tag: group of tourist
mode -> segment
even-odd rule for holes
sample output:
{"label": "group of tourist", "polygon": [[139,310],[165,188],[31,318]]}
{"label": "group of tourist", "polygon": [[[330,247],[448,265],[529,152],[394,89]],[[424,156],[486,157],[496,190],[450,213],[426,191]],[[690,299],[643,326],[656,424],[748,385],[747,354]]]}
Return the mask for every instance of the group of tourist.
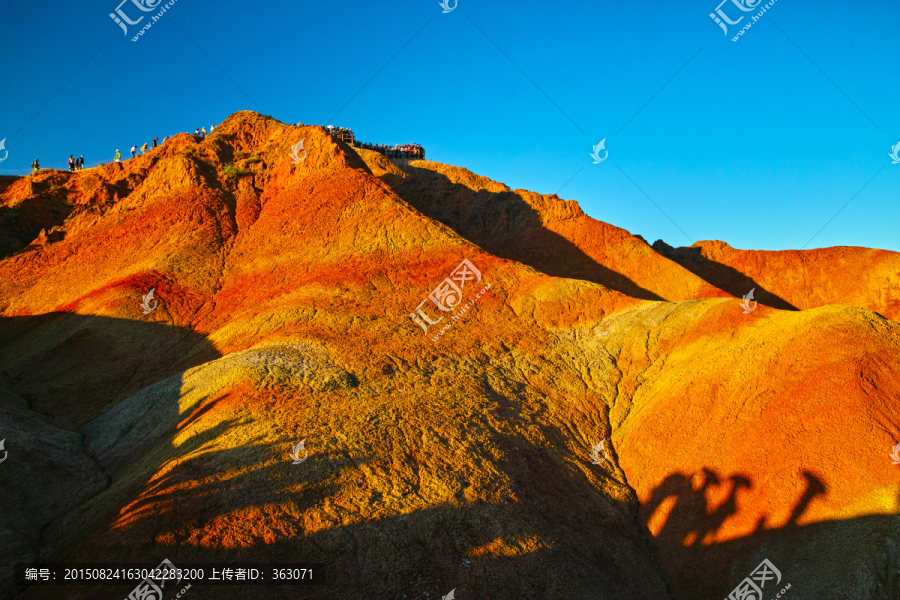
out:
{"label": "group of tourist", "polygon": [[[324,129],[330,134],[346,141],[349,140],[354,146],[378,152],[388,158],[395,158],[424,159],[426,154],[420,144],[403,144],[391,146],[383,144],[357,143],[351,128],[328,126]],[[148,152],[152,143],[152,148],[156,148],[160,143],[164,143],[168,140],[170,136],[165,136],[162,142],[156,137],[149,143],[145,143],[139,148],[135,143],[130,150],[133,159],[139,150],[142,156]],[[71,155],[68,160],[69,170],[73,172],[84,169],[84,159],[83,155],[77,158]],[[197,127],[195,134],[202,139],[208,135],[205,127]],[[121,162],[121,151],[117,148],[113,162]],[[40,171],[39,161],[35,160],[32,164],[33,172]],[[215,124],[209,128],[209,134],[215,130]],[[304,126],[301,122],[296,126]]]}
{"label": "group of tourist", "polygon": [[424,160],[425,154],[423,147],[418,144],[401,144],[393,146],[378,144],[363,143],[355,145],[358,147],[379,152],[387,158],[404,158]]}
{"label": "group of tourist", "polygon": [[[140,152],[142,156],[148,152],[149,150],[157,147],[170,139],[169,136],[165,136],[161,143],[158,137],[156,137],[149,143],[145,143],[141,146],[133,145],[130,150],[133,159],[137,156],[137,152]],[[196,128],[195,135],[199,136],[202,139],[208,135],[205,126]],[[117,148],[114,159],[114,162],[121,162],[121,152]],[[210,129],[210,133],[214,130],[215,126],[214,124]]]}
{"label": "group of tourist", "polygon": [[340,127],[335,127],[331,125],[327,125],[325,128],[328,133],[340,139],[346,140],[348,139],[351,141],[355,139],[355,136],[350,128]]}
{"label": "group of tourist", "polygon": [[[148,150],[148,145],[152,144],[152,148],[156,148],[159,144],[159,138],[157,137],[152,140],[151,143],[144,143],[139,149],[137,145],[133,145],[130,150],[133,158],[137,157],[136,156],[139,150],[143,156]],[[117,148],[115,156],[114,162],[121,162],[121,152]],[[165,143],[169,138],[169,136],[166,136],[161,143]]]}
{"label": "group of tourist", "polygon": [[[336,127],[329,125],[325,127],[327,133],[349,142],[356,147],[378,152],[388,158],[394,158],[425,159],[425,152],[421,145],[417,144],[400,144],[392,146],[383,144],[359,143],[355,141],[355,136],[350,128],[340,127]],[[302,127],[302,122],[297,125]]]}
{"label": "group of tourist", "polygon": [[[83,154],[79,157],[75,157],[71,154],[68,160],[69,171],[72,172],[84,169],[84,158]],[[38,161],[36,159],[35,163],[36,165]]]}
{"label": "group of tourist", "polygon": [[[165,136],[161,143],[156,136],[150,143],[145,143],[141,146],[133,145],[130,150],[133,159],[139,151],[142,155],[147,153],[151,148],[155,148],[162,143],[166,143],[170,136]],[[73,155],[70,155],[68,162],[70,172],[81,170],[85,168],[84,158],[83,154],[77,158]],[[207,136],[207,131],[205,127],[197,127],[196,134],[202,139]],[[31,166],[33,170],[32,174],[36,173],[40,170],[39,159],[36,159]],[[117,149],[114,156],[114,162],[121,162],[122,156],[119,149]],[[208,129],[211,134],[215,128],[215,124]]]}

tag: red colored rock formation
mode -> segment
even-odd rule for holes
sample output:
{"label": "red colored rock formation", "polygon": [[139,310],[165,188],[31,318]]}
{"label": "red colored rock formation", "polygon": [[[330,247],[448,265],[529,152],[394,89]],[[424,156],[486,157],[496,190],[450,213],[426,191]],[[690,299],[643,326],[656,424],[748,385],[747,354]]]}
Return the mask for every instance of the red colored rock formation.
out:
{"label": "red colored rock formation", "polygon": [[[0,540],[20,560],[175,563],[218,561],[327,563],[335,581],[302,597],[370,599],[455,595],[461,600],[531,598],[691,599],[724,597],[765,557],[778,567],[799,597],[857,597],[875,586],[876,560],[896,525],[900,474],[887,455],[900,434],[900,325],[864,308],[829,306],[799,312],[760,307],[746,315],[737,300],[628,233],[584,216],[575,203],[506,188],[457,168],[425,162],[403,168],[335,141],[318,126],[296,128],[244,111],[229,118],[204,140],[181,134],[141,158],[75,173],[46,173],[16,180],[0,193],[4,207],[20,207],[19,230],[0,229],[11,255],[0,261],[0,415],[9,456],[0,466],[0,489],[10,490]],[[195,587],[196,598],[296,597],[307,588]],[[68,588],[29,587],[16,598],[109,598],[108,585]],[[427,334],[410,316],[420,305],[430,321]],[[288,153],[302,138],[307,157],[296,165]],[[309,456],[296,465],[289,454],[301,439]],[[476,271],[455,271],[465,258]],[[605,439],[602,456],[590,452]]]}
{"label": "red colored rock formation", "polygon": [[511,190],[504,185],[476,175],[463,168],[425,161],[413,161],[401,167],[394,166],[378,153],[361,149],[361,154],[373,170],[403,198],[425,214],[451,227],[461,235],[496,255],[522,262],[550,275],[592,281],[637,298],[657,300],[681,300],[730,296],[656,252],[642,239],[622,229],[586,216],[576,202],[538,194],[524,190]]}
{"label": "red colored rock formation", "polygon": [[755,288],[754,296],[760,303],[784,310],[805,310],[832,304],[857,306],[870,309],[896,321],[900,319],[900,253],[876,249],[856,247],[840,247],[806,250],[768,251],[738,250],[721,241],[701,241],[688,248],[673,248],[661,242],[654,243],[654,248],[707,281],[739,297]]}

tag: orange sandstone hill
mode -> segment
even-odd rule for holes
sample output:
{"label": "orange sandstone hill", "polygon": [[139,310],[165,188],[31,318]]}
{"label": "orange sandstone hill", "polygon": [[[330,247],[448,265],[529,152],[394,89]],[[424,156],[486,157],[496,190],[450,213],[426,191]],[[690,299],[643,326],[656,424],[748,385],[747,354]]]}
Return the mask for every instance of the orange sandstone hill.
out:
{"label": "orange sandstone hill", "polygon": [[372,150],[358,150],[371,169],[401,197],[421,212],[449,226],[462,236],[496,255],[521,262],[550,275],[591,281],[637,298],[655,300],[683,300],[730,296],[652,249],[643,239],[617,227],[589,218],[575,202],[522,190],[510,190],[507,186],[476,175],[463,168],[426,161],[412,161],[400,167]]}
{"label": "orange sandstone hill", "polygon": [[[892,544],[900,539],[900,468],[887,456],[900,436],[900,325],[864,302],[891,302],[874,293],[800,312],[761,306],[746,315],[729,287],[653,249],[634,235],[585,216],[575,203],[505,187],[455,167],[418,161],[402,166],[336,141],[319,127],[293,127],[251,112],[239,112],[204,140],[183,133],[138,159],[74,173],[50,172],[1,182],[0,213],[0,421],[9,457],[0,466],[3,509],[0,525],[0,596],[26,599],[126,597],[131,588],[12,586],[12,564],[25,561],[322,563],[330,581],[317,586],[191,586],[191,598],[388,599],[454,596],[467,599],[722,599],[767,558],[781,573],[763,589],[772,598],[788,583],[793,598],[891,598]],[[289,150],[303,138],[306,158],[294,165]]]}
{"label": "orange sandstone hill", "polygon": [[688,248],[674,248],[658,240],[653,248],[697,275],[734,295],[742,296],[755,289],[755,297],[760,303],[784,310],[805,310],[832,304],[839,304],[868,308],[896,321],[900,321],[900,253],[876,249],[853,247],[838,247],[808,250],[770,251],[737,250],[722,241],[701,241]]}

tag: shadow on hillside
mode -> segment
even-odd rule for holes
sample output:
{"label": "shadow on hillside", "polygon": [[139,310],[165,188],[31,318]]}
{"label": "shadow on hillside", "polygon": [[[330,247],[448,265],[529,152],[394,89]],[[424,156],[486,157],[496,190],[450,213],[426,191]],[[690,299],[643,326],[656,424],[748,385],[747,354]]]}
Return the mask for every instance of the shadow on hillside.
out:
{"label": "shadow on hillside", "polygon": [[112,318],[63,312],[30,316],[0,317],[0,372],[7,377],[14,392],[28,401],[30,409],[47,417],[57,427],[74,430],[140,389],[187,369],[219,357],[219,353],[203,334],[167,323],[152,320],[156,315],[152,312],[145,321]]}
{"label": "shadow on hillside", "polygon": [[[194,598],[309,598],[357,600],[440,597],[454,588],[459,597],[504,600],[539,598],[550,600],[632,600],[667,600],[664,585],[652,565],[645,542],[624,512],[585,476],[545,448],[537,447],[518,435],[499,435],[499,450],[511,459],[502,472],[516,491],[516,500],[500,503],[465,499],[473,474],[463,467],[438,482],[422,461],[426,453],[399,456],[395,448],[351,458],[350,451],[312,452],[306,462],[293,466],[283,445],[248,439],[239,447],[220,449],[214,443],[226,432],[247,422],[229,419],[186,440],[178,452],[182,461],[166,470],[158,480],[137,482],[135,493],[120,496],[137,499],[117,508],[118,518],[90,528],[95,534],[66,553],[67,559],[87,562],[98,559],[86,547],[122,562],[172,561],[176,566],[198,562],[317,563],[332,581],[320,587],[285,587],[195,586],[190,591]],[[407,466],[412,472],[412,495],[432,496],[446,487],[453,491],[443,502],[424,502],[429,506],[397,515],[386,503],[397,500],[394,485],[407,482],[395,472]],[[65,597],[105,598],[109,589],[69,586]],[[18,596],[23,600],[59,598],[60,589],[32,587]],[[361,465],[367,465],[376,475],[357,485]],[[321,428],[348,432],[347,423],[321,423]],[[600,480],[609,475],[598,469]]]}
{"label": "shadow on hillside", "polygon": [[[306,461],[296,466],[286,457],[287,444],[263,441],[277,420],[251,428],[253,418],[240,410],[205,429],[199,428],[175,449],[178,461],[157,460],[156,452],[171,452],[176,433],[188,427],[192,416],[179,407],[181,389],[177,384],[153,402],[163,406],[165,428],[143,429],[144,413],[132,422],[112,421],[122,431],[109,434],[116,443],[130,435],[146,441],[115,458],[128,464],[111,488],[43,529],[41,541],[58,551],[46,559],[104,562],[158,562],[167,557],[177,566],[199,562],[322,563],[334,581],[317,587],[191,586],[191,599],[304,598],[355,600],[438,597],[456,588],[459,598],[506,600],[537,598],[549,600],[665,600],[665,592],[639,593],[659,577],[638,526],[663,521],[649,544],[676,600],[722,599],[766,557],[797,590],[796,598],[864,598],[872,586],[874,560],[886,530],[900,531],[898,515],[875,515],[799,526],[807,508],[829,489],[817,475],[807,472],[786,524],[774,528],[761,519],[752,533],[736,539],[713,541],[728,519],[740,513],[742,493],[755,485],[750,474],[723,475],[705,467],[697,474],[673,473],[660,482],[642,509],[612,499],[601,486],[620,487],[604,465],[579,464],[564,452],[568,435],[555,426],[539,425],[541,435],[522,435],[537,425],[522,416],[518,394],[528,391],[525,383],[505,394],[482,380],[485,405],[493,420],[470,414],[465,426],[493,442],[489,452],[455,453],[445,439],[401,445],[392,442],[402,411],[382,408],[372,424],[365,414],[325,411],[313,420],[317,431],[331,439],[333,432],[366,440],[375,451],[355,457],[348,447],[312,452]],[[203,336],[155,323],[58,313],[49,315],[0,319],[0,364],[16,388],[39,389],[48,395],[32,400],[53,407],[53,394],[73,386],[72,396],[86,395],[95,411],[106,388],[114,399],[219,355]],[[25,588],[20,600],[112,597],[110,586]],[[312,412],[313,400],[298,388],[289,389],[292,410]],[[829,586],[842,575],[858,596],[835,592]],[[713,505],[709,494],[726,485],[727,499]],[[455,400],[452,389],[433,393],[442,400]],[[356,485],[363,465],[375,475]],[[132,586],[115,589],[115,597],[126,597]],[[505,427],[483,431],[493,421],[503,422]],[[221,447],[228,435],[240,445]]]}
{"label": "shadow on hillside", "polygon": [[514,192],[492,192],[485,190],[474,191],[461,184],[453,183],[447,176],[424,168],[405,165],[401,167],[412,177],[402,178],[389,173],[381,176],[382,180],[405,201],[424,214],[446,225],[463,237],[497,256],[523,263],[551,276],[589,281],[639,299],[660,301],[665,299],[641,287],[627,277],[598,263],[566,238],[544,227],[538,212]]}
{"label": "shadow on hillside", "polygon": [[730,266],[711,260],[702,255],[702,249],[698,247],[683,247],[675,248],[659,240],[652,245],[657,252],[673,261],[704,280],[738,298],[745,296],[754,288],[754,300],[764,305],[781,310],[791,310],[795,311],[800,310],[777,295],[767,290],[748,276]]}
{"label": "shadow on hillside", "polygon": [[[877,515],[805,525],[798,524],[812,502],[828,493],[827,485],[813,473],[803,472],[803,484],[785,525],[772,528],[761,518],[752,533],[736,539],[712,541],[728,519],[747,509],[741,502],[742,493],[755,485],[749,474],[723,476],[706,467],[696,474],[672,473],[659,484],[631,522],[632,506],[613,500],[600,485],[617,485],[605,466],[577,466],[560,454],[517,433],[491,432],[492,458],[477,474],[469,464],[448,473],[434,457],[435,448],[391,448],[392,426],[401,415],[386,413],[382,426],[366,440],[380,450],[354,458],[347,448],[311,452],[307,461],[295,466],[286,458],[286,447],[248,435],[238,447],[223,448],[216,442],[233,429],[248,426],[250,417],[229,418],[185,440],[178,449],[180,463],[169,464],[158,479],[134,481],[112,519],[91,527],[93,535],[74,549],[74,559],[90,563],[114,555],[122,562],[172,561],[176,565],[207,562],[316,563],[333,581],[317,587],[192,586],[191,593],[196,599],[301,598],[356,600],[439,597],[454,589],[459,597],[485,599],[608,600],[663,600],[667,593],[639,593],[639,587],[658,577],[649,560],[646,543],[635,524],[646,530],[649,521],[663,522],[649,544],[676,600],[721,600],[765,558],[782,572],[781,586],[791,582],[795,598],[896,598],[870,596],[875,560],[886,530],[900,531],[897,515]],[[528,428],[516,402],[484,385],[489,407],[516,432]],[[353,422],[316,417],[316,427],[353,436],[353,426],[367,420],[356,414]],[[59,598],[59,588],[32,588],[20,595],[21,600]],[[108,588],[67,588],[67,597],[107,598]],[[490,502],[480,499],[494,485],[507,489],[515,501]],[[565,447],[565,434],[553,426],[541,426],[550,447]],[[426,507],[396,512],[396,502],[411,507],[419,496],[428,498],[438,492],[446,499],[425,501]],[[712,505],[710,495],[724,486],[727,498]],[[295,403],[297,410],[310,410],[313,401],[300,397]],[[376,474],[355,485],[364,464]],[[835,581],[848,583],[838,594],[831,586]],[[171,444],[173,434],[157,441]]]}
{"label": "shadow on hillside", "polygon": [[[18,488],[4,494],[0,515],[0,598],[7,598],[11,561],[35,559],[46,546],[46,527],[105,488],[106,473],[82,450],[80,436],[70,433],[72,446],[59,445],[66,436],[54,433],[47,423],[71,432],[139,390],[218,356],[217,350],[200,334],[162,322],[130,320],[62,312],[0,318],[0,391],[8,390],[12,394],[0,393],[4,409],[30,416],[0,424],[0,440],[5,438],[10,460],[2,465],[5,480]],[[3,548],[16,550],[17,556],[4,555]],[[30,555],[20,550],[27,545]]]}
{"label": "shadow on hillside", "polygon": [[[874,515],[802,525],[797,524],[811,504],[828,493],[827,485],[813,473],[804,470],[802,492],[795,500],[786,524],[777,527],[767,526],[767,516],[761,517],[750,535],[722,541],[714,541],[726,521],[740,513],[742,491],[753,488],[752,480],[745,473],[722,477],[714,469],[704,468],[695,474],[673,473],[654,489],[649,500],[640,510],[640,523],[654,550],[654,555],[676,600],[724,598],[766,558],[782,573],[778,585],[773,580],[763,586],[764,597],[772,597],[790,582],[793,598],[848,598],[879,600],[894,600],[900,596],[900,585],[891,591],[873,592],[888,538],[885,532],[892,531],[894,539],[900,537],[900,515]],[[708,496],[723,485],[727,491],[727,498],[713,505]],[[896,576],[900,571],[899,563],[884,568]],[[647,525],[655,520],[656,537],[651,535]]]}

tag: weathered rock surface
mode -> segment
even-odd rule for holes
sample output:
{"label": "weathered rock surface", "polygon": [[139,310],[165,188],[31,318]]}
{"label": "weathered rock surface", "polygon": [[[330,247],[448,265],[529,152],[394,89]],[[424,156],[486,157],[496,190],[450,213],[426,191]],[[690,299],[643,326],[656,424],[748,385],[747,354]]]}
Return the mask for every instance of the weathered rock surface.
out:
{"label": "weathered rock surface", "polygon": [[[206,141],[182,134],[137,160],[61,176],[72,204],[59,241],[25,246],[0,262],[0,374],[7,383],[0,407],[24,423],[0,432],[10,449],[46,434],[73,457],[62,481],[53,476],[54,451],[32,456],[26,485],[53,508],[27,515],[19,503],[7,519],[18,524],[15,543],[44,559],[101,562],[327,562],[335,582],[321,587],[191,587],[191,598],[387,598],[442,597],[455,587],[457,599],[722,599],[765,557],[779,567],[795,598],[865,598],[876,586],[875,561],[898,526],[900,472],[887,456],[900,434],[900,325],[864,308],[829,306],[797,313],[763,307],[744,315],[739,301],[620,229],[592,220],[570,202],[518,191],[435,162],[400,168],[370,153],[353,151],[313,126],[296,128],[247,112],[233,114]],[[110,587],[34,588],[19,591],[19,598],[109,598]],[[40,201],[17,179],[2,194],[24,205]],[[448,313],[427,298],[455,273],[460,298],[438,293]],[[302,138],[308,157],[294,165],[288,151]],[[429,321],[427,335],[409,316],[421,305]],[[302,439],[308,456],[296,465],[289,455]],[[457,269],[465,258],[472,268],[461,277]]]}
{"label": "weathered rock surface", "polygon": [[511,190],[505,185],[474,174],[463,168],[427,161],[412,161],[399,168],[374,151],[358,150],[373,171],[405,200],[423,213],[451,227],[459,234],[493,254],[527,264],[550,275],[591,281],[637,298],[656,300],[681,300],[730,296],[656,252],[642,239],[622,229],[586,216],[576,202],[522,190]]}
{"label": "weathered rock surface", "polygon": [[755,288],[754,297],[762,304],[784,310],[805,310],[833,304],[863,307],[877,312],[895,321],[900,321],[900,253],[876,249],[856,247],[839,247],[805,250],[768,251],[738,250],[721,241],[701,241],[688,248],[673,248],[658,240],[653,246],[656,250],[707,281],[739,298]]}
{"label": "weathered rock surface", "polygon": [[0,451],[0,489],[2,493],[2,505],[0,509],[0,573],[7,588],[13,578],[12,565],[18,562],[31,562],[39,560],[43,542],[41,533],[42,527],[88,501],[107,487],[109,479],[100,466],[86,455],[82,447],[82,436],[74,432],[57,428],[47,423],[29,409],[26,402],[8,389],[6,382],[0,382],[0,439],[4,440],[4,450]]}

